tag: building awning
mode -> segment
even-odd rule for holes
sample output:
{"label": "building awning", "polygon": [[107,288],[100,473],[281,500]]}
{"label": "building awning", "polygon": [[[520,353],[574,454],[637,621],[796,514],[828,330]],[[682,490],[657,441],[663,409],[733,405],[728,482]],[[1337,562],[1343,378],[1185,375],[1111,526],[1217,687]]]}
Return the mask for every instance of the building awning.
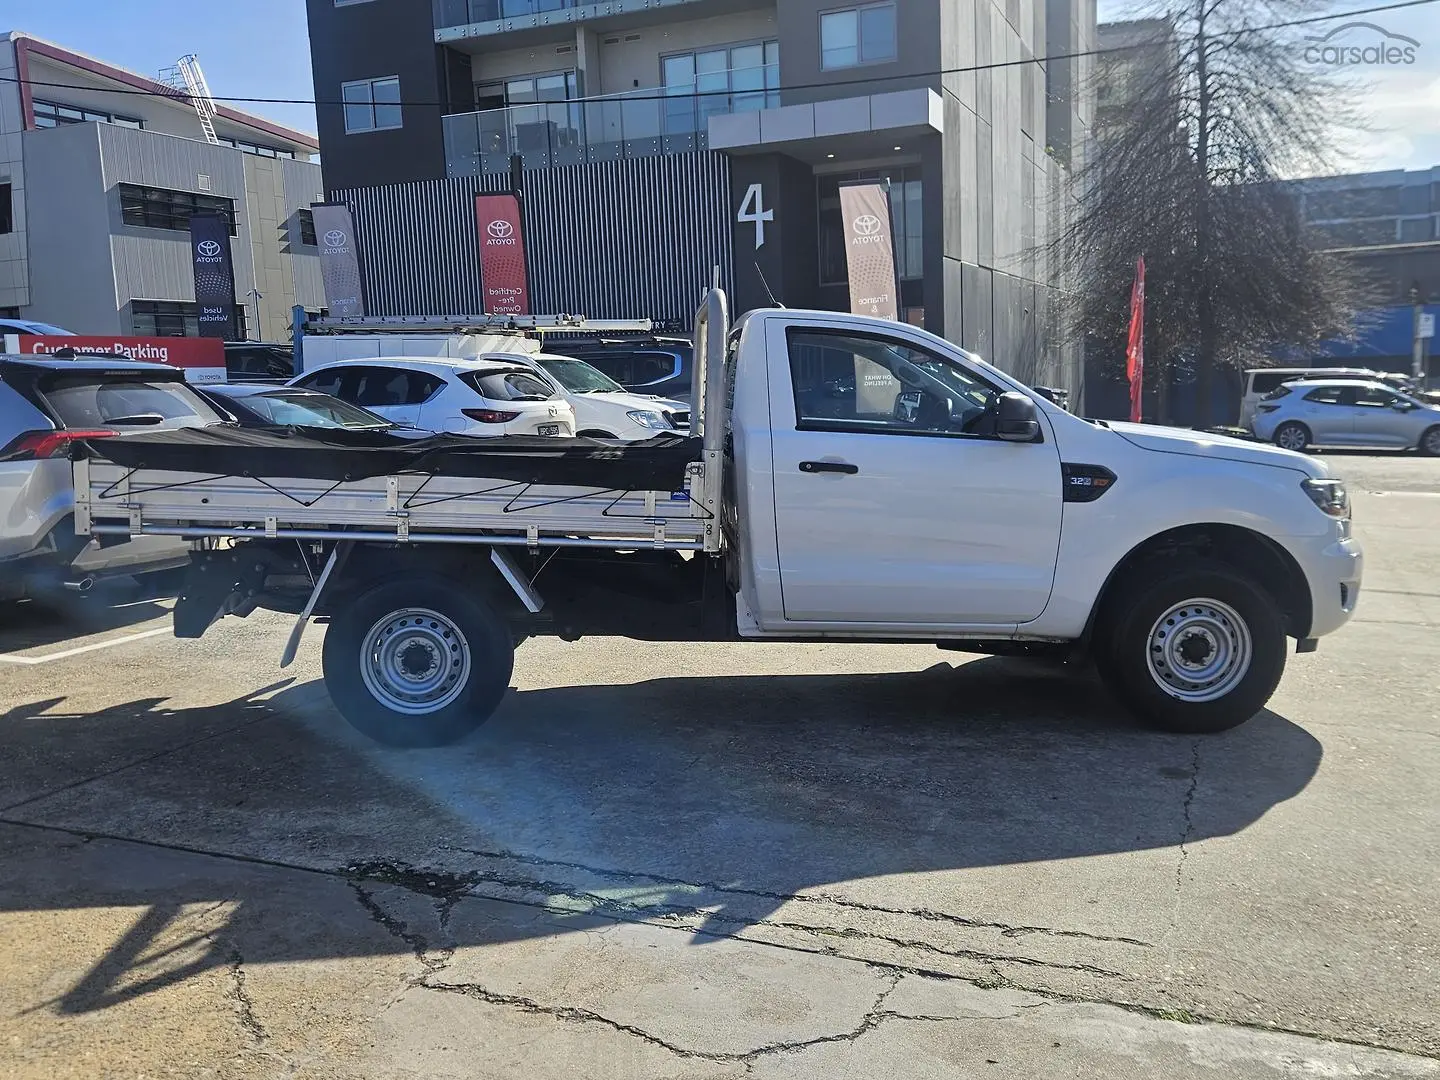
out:
{"label": "building awning", "polygon": [[891,145],[905,138],[943,132],[943,108],[940,96],[928,87],[713,116],[709,117],[708,142],[710,148],[738,155],[782,151],[800,157],[818,156],[818,151],[840,139],[848,146],[873,144],[875,150],[891,150]]}

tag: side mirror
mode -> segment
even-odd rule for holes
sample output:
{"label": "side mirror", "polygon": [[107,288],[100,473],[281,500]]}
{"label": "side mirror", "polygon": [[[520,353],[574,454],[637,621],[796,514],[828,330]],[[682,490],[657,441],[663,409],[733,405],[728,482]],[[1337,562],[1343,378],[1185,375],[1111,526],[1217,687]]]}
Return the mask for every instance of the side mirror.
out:
{"label": "side mirror", "polygon": [[1413,410],[1416,406],[1412,401],[1401,400],[1394,403],[1392,407],[1395,411],[1406,412]]}
{"label": "side mirror", "polygon": [[1017,442],[1035,442],[1040,434],[1040,425],[1034,401],[1024,394],[1012,391],[1001,394],[998,399],[996,433],[1001,440]]}

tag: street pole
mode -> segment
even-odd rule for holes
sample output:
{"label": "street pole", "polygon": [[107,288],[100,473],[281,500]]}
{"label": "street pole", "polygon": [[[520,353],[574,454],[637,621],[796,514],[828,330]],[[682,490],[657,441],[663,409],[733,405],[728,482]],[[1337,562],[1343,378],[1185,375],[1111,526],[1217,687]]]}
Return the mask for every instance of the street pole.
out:
{"label": "street pole", "polygon": [[1412,304],[1412,377],[1419,381],[1425,378],[1424,339],[1422,335],[1422,325],[1424,309],[1418,283],[1410,288],[1410,297]]}

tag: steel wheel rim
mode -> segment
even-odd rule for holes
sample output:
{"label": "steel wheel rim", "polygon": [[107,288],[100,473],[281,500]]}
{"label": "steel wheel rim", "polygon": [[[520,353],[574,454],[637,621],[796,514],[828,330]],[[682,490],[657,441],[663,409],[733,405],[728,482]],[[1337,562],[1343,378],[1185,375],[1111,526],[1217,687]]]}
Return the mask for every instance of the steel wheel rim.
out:
{"label": "steel wheel rim", "polygon": [[1200,703],[1217,700],[1232,691],[1245,677],[1253,658],[1253,647],[1248,625],[1232,607],[1214,599],[1194,598],[1175,605],[1162,614],[1153,625],[1147,643],[1147,664],[1154,682],[1169,695],[1181,701]]}
{"label": "steel wheel rim", "polygon": [[1282,448],[1290,450],[1302,450],[1306,444],[1306,439],[1304,433],[1298,426],[1290,425],[1282,428],[1277,435],[1276,442]]}
{"label": "steel wheel rim", "polygon": [[371,695],[389,710],[408,715],[423,715],[436,712],[454,703],[465,691],[471,668],[470,650],[464,634],[451,619],[431,609],[409,608],[390,612],[371,626],[360,647],[361,678]]}

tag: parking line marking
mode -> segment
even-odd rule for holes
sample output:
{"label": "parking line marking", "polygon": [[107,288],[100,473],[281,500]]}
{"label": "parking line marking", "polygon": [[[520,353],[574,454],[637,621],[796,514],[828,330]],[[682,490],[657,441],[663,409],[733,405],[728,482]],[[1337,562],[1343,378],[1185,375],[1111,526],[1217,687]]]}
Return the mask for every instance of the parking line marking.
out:
{"label": "parking line marking", "polygon": [[30,657],[0,654],[0,662],[28,665],[36,665],[67,658],[172,632],[169,627],[161,627],[113,639],[95,643],[37,657]]}

